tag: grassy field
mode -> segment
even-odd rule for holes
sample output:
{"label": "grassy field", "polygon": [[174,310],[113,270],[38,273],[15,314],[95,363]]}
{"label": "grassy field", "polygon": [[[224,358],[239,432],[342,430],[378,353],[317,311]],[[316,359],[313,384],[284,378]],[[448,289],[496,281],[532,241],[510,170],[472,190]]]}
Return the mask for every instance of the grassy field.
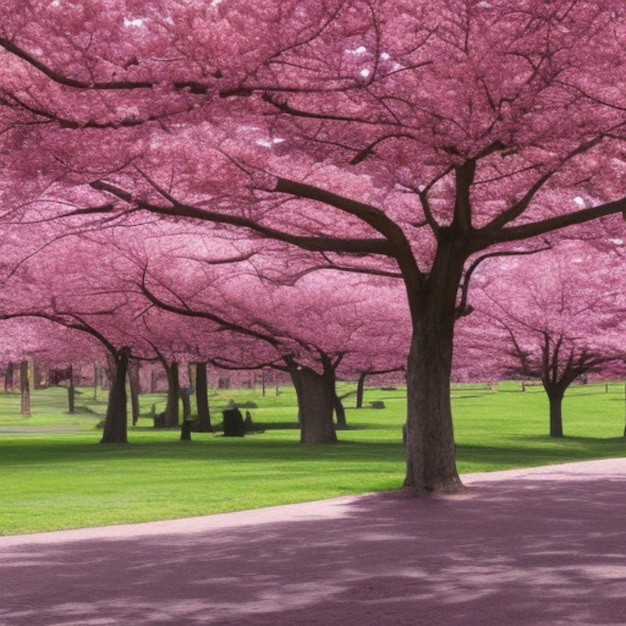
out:
{"label": "grassy field", "polygon": [[[55,388],[33,393],[31,418],[19,416],[19,396],[0,393],[0,535],[202,515],[400,487],[404,470],[401,430],[405,411],[404,390],[367,389],[365,401],[383,400],[385,409],[354,409],[354,394],[345,397],[349,430],[339,431],[340,442],[335,445],[300,446],[296,418],[295,395],[289,387],[263,397],[255,391],[230,391],[210,396],[215,423],[230,399],[255,402],[259,407],[251,410],[255,422],[266,430],[240,439],[225,438],[216,433],[193,433],[191,442],[180,442],[178,430],[154,430],[149,414],[152,403],[162,408],[163,396],[142,396],[142,416],[137,426],[129,429],[129,445],[99,445],[100,433],[95,426],[105,413],[104,392],[94,402],[92,389],[81,390],[75,415],[67,413],[65,389]],[[626,446],[623,436],[625,413],[624,384],[574,386],[567,394],[564,407],[566,437],[558,440],[548,438],[547,402],[541,387],[531,387],[522,393],[519,384],[506,383],[492,389],[485,385],[460,385],[452,389],[459,471],[465,473],[588,459],[623,456]],[[344,384],[339,393],[349,393],[354,387]]]}

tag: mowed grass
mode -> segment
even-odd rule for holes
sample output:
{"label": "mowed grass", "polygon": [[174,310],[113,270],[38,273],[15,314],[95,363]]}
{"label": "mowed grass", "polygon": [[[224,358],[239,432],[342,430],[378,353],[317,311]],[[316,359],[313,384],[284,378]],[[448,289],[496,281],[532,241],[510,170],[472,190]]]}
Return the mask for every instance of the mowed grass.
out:
{"label": "mowed grass", "polygon": [[[33,393],[31,418],[19,416],[19,396],[0,393],[0,535],[177,518],[248,509],[400,487],[405,473],[401,433],[406,407],[404,390],[367,389],[366,403],[382,399],[385,409],[354,409],[354,394],[345,398],[349,429],[340,431],[337,445],[300,446],[294,390],[284,387],[278,396],[272,388],[264,398],[259,391],[230,391],[210,396],[214,424],[220,421],[221,411],[232,397],[238,402],[254,401],[259,407],[251,409],[254,421],[266,431],[243,438],[226,438],[217,433],[193,433],[191,442],[180,442],[178,430],[153,430],[149,414],[152,404],[162,411],[163,395],[142,396],[142,416],[137,427],[130,427],[128,445],[99,445],[101,433],[95,426],[106,409],[103,391],[94,402],[92,389],[81,389],[75,415],[68,414],[65,389],[53,388]],[[625,412],[624,383],[576,386],[569,391],[564,405],[566,438],[556,440],[548,437],[547,401],[541,387],[530,387],[523,394],[518,383],[503,383],[496,390],[484,385],[458,385],[452,390],[459,471],[465,473],[579,460],[623,456],[626,446],[623,436]],[[339,393],[349,393],[355,387],[343,383]]]}

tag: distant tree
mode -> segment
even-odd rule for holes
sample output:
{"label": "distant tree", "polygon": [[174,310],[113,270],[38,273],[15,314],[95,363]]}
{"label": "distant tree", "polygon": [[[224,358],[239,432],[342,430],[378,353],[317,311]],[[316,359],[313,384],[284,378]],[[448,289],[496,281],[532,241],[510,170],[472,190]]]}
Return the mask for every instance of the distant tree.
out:
{"label": "distant tree", "polygon": [[[471,301],[476,310],[472,315],[479,319],[491,340],[491,346],[484,348],[500,365],[504,374],[541,380],[549,400],[550,436],[563,437],[562,401],[569,386],[576,381],[593,373],[611,372],[611,368],[622,363],[626,350],[626,311],[623,285],[626,278],[626,265],[623,258],[608,254],[598,257],[597,250],[588,244],[569,244],[535,256],[491,263],[482,269],[479,282],[482,286],[473,291]],[[494,331],[500,333],[499,341],[494,338]]]}
{"label": "distant tree", "polygon": [[[72,331],[76,331],[99,344],[108,357],[111,368],[111,384],[102,439],[102,443],[123,443],[127,441],[127,401],[126,384],[129,362],[133,349],[139,355],[151,355],[149,343],[143,338],[137,320],[138,304],[145,306],[143,300],[129,289],[126,280],[127,272],[133,267],[110,246],[101,244],[97,238],[81,237],[60,237],[58,236],[46,244],[45,264],[41,255],[30,255],[27,251],[12,259],[13,263],[0,291],[0,319],[7,320],[31,319],[48,321]],[[37,334],[29,336],[29,341],[38,341],[41,347],[52,347],[54,343]]]}

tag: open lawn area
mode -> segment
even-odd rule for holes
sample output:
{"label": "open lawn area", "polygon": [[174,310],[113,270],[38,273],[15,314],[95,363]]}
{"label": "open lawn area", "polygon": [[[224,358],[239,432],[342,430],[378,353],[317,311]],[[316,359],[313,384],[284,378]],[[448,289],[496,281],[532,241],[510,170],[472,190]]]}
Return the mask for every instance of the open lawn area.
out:
{"label": "open lawn area", "polygon": [[[295,393],[287,387],[262,397],[260,391],[231,390],[210,395],[213,425],[221,422],[221,411],[232,397],[237,403],[254,402],[258,407],[250,409],[255,423],[265,431],[240,438],[225,438],[219,433],[193,433],[191,442],[180,442],[178,430],[153,430],[149,411],[154,403],[162,411],[163,396],[142,395],[142,415],[137,426],[129,429],[129,445],[99,445],[101,432],[95,427],[106,409],[104,391],[94,401],[92,389],[80,389],[76,414],[68,414],[65,388],[52,388],[32,393],[32,417],[19,416],[19,395],[0,394],[0,535],[70,528],[180,518],[320,499],[341,495],[399,488],[405,475],[401,431],[405,410],[404,389],[367,389],[363,410],[354,407],[353,385],[341,384],[339,392],[344,398],[349,429],[340,431],[337,445],[300,446],[296,417]],[[523,393],[519,383],[504,383],[493,389],[486,385],[457,385],[452,389],[459,471],[463,473],[623,456],[626,448],[623,436],[625,413],[624,383],[578,385],[570,389],[564,402],[564,439],[548,438],[548,406],[541,386],[530,387]],[[372,401],[384,401],[385,409],[369,408]]]}

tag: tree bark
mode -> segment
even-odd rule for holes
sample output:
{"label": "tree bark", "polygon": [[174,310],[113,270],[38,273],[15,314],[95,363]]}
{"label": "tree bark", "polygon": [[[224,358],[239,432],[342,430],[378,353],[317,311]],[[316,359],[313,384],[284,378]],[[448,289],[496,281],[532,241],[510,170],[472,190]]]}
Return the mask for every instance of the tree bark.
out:
{"label": "tree bark", "polygon": [[191,415],[190,390],[189,388],[180,388],[179,392],[183,410],[183,422],[188,420]]}
{"label": "tree bark", "polygon": [[549,432],[551,437],[560,438],[564,436],[563,428],[562,403],[565,393],[565,389],[563,389],[559,386],[552,386],[546,387],[544,383],[544,388],[548,396],[549,404]]}
{"label": "tree bark", "polygon": [[133,426],[135,426],[138,422],[140,410],[139,396],[141,392],[141,389],[139,371],[140,365],[138,361],[134,360],[129,364],[128,375],[131,403],[131,413]]}
{"label": "tree bark", "polygon": [[126,382],[130,353],[130,348],[123,347],[113,355],[110,364],[115,366],[112,373],[106,417],[101,443],[127,443],[127,403]]}
{"label": "tree bark", "polygon": [[75,414],[75,403],[76,395],[74,382],[74,378],[73,365],[70,365],[68,372],[69,372],[68,389],[68,409],[70,414]]}
{"label": "tree bark", "polygon": [[464,250],[455,249],[454,240],[441,242],[428,279],[420,290],[419,298],[414,300],[412,337],[407,366],[407,413],[405,450],[407,458],[407,468],[404,486],[411,493],[451,492],[458,491],[463,487],[456,468],[456,455],[450,395],[450,379],[451,375],[457,291],[466,255]]}
{"label": "tree bark", "polygon": [[30,390],[29,369],[29,364],[27,360],[20,361],[20,383],[21,405],[21,415],[28,418],[31,414]]}
{"label": "tree bark", "polygon": [[322,375],[307,366],[301,366],[291,363],[288,368],[296,391],[298,402],[301,436],[299,441],[303,444],[332,443],[337,441],[333,417],[335,390],[335,376],[334,371],[330,363],[325,363]]}
{"label": "tree bark", "polygon": [[166,370],[168,382],[168,386],[167,403],[165,411],[165,421],[166,427],[177,427],[179,424],[179,402],[180,394],[179,371],[178,362],[174,361],[169,364],[164,364]]}
{"label": "tree bark", "polygon": [[[427,332],[421,331],[413,340],[407,368],[407,407],[406,442],[407,470],[404,487],[417,493],[428,492],[447,492],[459,490],[462,485],[456,469],[456,458],[450,398],[450,380],[446,373],[446,358],[438,359],[433,351],[443,347],[442,341],[438,342],[432,337],[424,336]],[[424,357],[429,353],[432,358]]]}
{"label": "tree bark", "polygon": [[95,402],[97,401],[99,381],[100,375],[100,369],[96,363],[94,363],[93,370],[93,401]]}
{"label": "tree bark", "polygon": [[356,408],[359,409],[363,407],[364,391],[365,381],[367,374],[366,372],[361,372],[358,377],[356,395]]}
{"label": "tree bark", "polygon": [[212,432],[212,428],[210,414],[208,399],[207,370],[207,363],[200,362],[196,364],[196,382],[195,386],[197,411],[198,415],[198,423],[200,432]]}
{"label": "tree bark", "polygon": [[337,428],[342,429],[347,429],[346,413],[343,404],[341,400],[335,390],[334,395],[334,410],[336,418]]}
{"label": "tree bark", "polygon": [[14,382],[14,367],[15,367],[13,362],[9,361],[7,364],[6,372],[5,373],[4,388],[5,392],[13,391]]}

